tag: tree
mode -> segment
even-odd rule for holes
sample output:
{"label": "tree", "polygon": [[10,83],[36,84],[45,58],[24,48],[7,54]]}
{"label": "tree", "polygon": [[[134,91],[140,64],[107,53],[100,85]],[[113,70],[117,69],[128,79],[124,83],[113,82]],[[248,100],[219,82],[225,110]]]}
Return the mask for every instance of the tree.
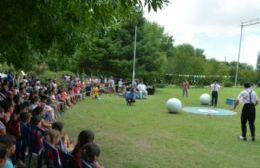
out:
{"label": "tree", "polygon": [[[73,58],[78,46],[82,41],[87,40],[96,29],[108,29],[122,20],[119,18],[125,18],[130,15],[133,9],[146,8],[156,11],[169,3],[168,0],[92,0],[85,1],[69,0],[59,0],[55,1],[45,0],[28,0],[24,1],[16,0],[0,0],[0,25],[1,29],[0,34],[0,57],[6,58],[0,61],[5,61],[9,64],[13,64],[16,68],[25,69],[30,69],[35,63],[44,61],[49,58],[54,56],[58,53],[58,63],[62,62],[62,65],[56,68],[68,68],[67,66]],[[44,58],[46,54],[48,58]],[[46,62],[53,62],[49,60]]]}
{"label": "tree", "polygon": [[256,69],[259,73],[260,71],[260,52],[258,52],[258,56],[257,60]]}
{"label": "tree", "polygon": [[166,71],[166,73],[176,74],[179,75],[179,74],[184,75],[188,74],[191,75],[197,75],[204,74],[205,70],[205,56],[202,49],[194,49],[194,47],[192,45],[188,44],[177,45],[173,50],[174,54],[174,57],[171,58],[170,56],[168,59],[168,65]]}
{"label": "tree", "polygon": [[98,32],[96,36],[91,40],[92,46],[83,48],[83,52],[79,62],[79,67],[88,73],[100,74],[102,72],[103,75],[110,75],[127,78],[131,78],[132,73],[133,57],[134,37],[134,32],[136,24],[137,26],[137,46],[136,69],[136,77],[141,78],[147,81],[151,79],[152,81],[160,75],[164,73],[165,65],[167,61],[167,57],[172,55],[173,46],[172,42],[171,37],[164,33],[164,29],[156,24],[148,22],[144,19],[142,11],[138,11],[133,15],[131,15],[128,19],[121,22],[120,29],[112,29],[107,32],[102,31]]}
{"label": "tree", "polygon": [[[238,83],[242,84],[246,81],[249,81],[253,82],[256,80],[251,81],[254,78],[251,76],[255,76],[254,68],[250,65],[245,63],[239,63],[239,68],[238,79]],[[237,62],[233,61],[234,62],[227,63],[228,71],[229,69],[229,74],[231,77],[230,81],[234,81],[235,79],[236,70]],[[245,79],[249,78],[248,79],[248,80]],[[250,71],[250,75],[249,73]],[[252,72],[254,73],[251,73]],[[247,76],[248,75],[250,76]]]}
{"label": "tree", "polygon": [[206,68],[206,73],[204,74],[211,75],[215,75],[228,76],[229,74],[228,68],[226,64],[218,61],[214,59],[210,59],[206,61],[206,65],[205,70]]}

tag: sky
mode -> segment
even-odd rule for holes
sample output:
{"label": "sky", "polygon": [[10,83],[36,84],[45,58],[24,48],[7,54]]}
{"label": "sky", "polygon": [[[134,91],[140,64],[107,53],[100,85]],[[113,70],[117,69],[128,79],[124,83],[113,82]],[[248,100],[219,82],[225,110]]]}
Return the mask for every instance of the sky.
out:
{"label": "sky", "polygon": [[[238,56],[239,40],[241,27],[240,26],[242,22],[259,18],[260,22],[260,0],[170,0],[171,3],[162,10],[156,12],[145,12],[145,16],[150,22],[155,22],[164,27],[166,33],[173,36],[175,45],[186,43],[193,45],[194,47],[203,49],[207,58],[214,58],[220,61],[237,61]],[[255,67],[258,53],[260,52],[260,24],[244,27],[243,32],[242,44],[240,58],[240,62],[247,63]]]}

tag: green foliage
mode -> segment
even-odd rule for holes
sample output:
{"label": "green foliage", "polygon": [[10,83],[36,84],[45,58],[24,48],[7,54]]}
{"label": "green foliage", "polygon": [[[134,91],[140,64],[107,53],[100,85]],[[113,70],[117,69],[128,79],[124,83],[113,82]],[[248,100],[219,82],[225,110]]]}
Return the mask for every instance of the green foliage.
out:
{"label": "green foliage", "polygon": [[40,81],[45,83],[46,82],[51,79],[52,79],[56,80],[58,84],[64,86],[65,84],[63,78],[66,75],[74,76],[76,75],[72,72],[68,71],[61,71],[55,72],[47,70],[48,71],[46,71],[41,75],[38,76],[38,77]]}
{"label": "green foliage", "polygon": [[[137,26],[137,40],[136,77],[144,79],[151,83],[162,83],[163,80],[178,84],[183,80],[181,77],[176,79],[164,79],[164,74],[183,75],[204,75],[208,76],[212,75],[231,76],[230,80],[234,81],[236,66],[236,62],[226,63],[217,61],[213,59],[207,60],[203,50],[196,48],[189,44],[184,44],[173,47],[174,40],[172,36],[164,33],[164,29],[157,24],[146,21],[143,16],[143,8],[156,11],[169,3],[168,0],[92,0],[85,1],[71,0],[54,1],[46,0],[35,1],[1,0],[0,2],[0,62],[10,66],[12,70],[23,70],[35,74],[44,74],[45,70],[56,71],[61,71],[66,70],[74,72],[84,72],[101,76],[108,76],[112,75],[116,77],[131,78],[133,61],[134,35],[135,26]],[[256,82],[260,75],[259,71],[255,73],[253,67],[246,64],[239,64],[239,84],[248,81]],[[193,83],[202,84],[209,84],[212,78],[196,80],[190,79]]]}
{"label": "green foliage", "polygon": [[[174,48],[174,57],[168,58],[168,64],[166,70],[167,75],[165,77],[165,81],[179,85],[183,79],[188,79],[190,82],[190,84],[199,86],[204,85],[209,85],[214,80],[218,80],[219,82],[223,82],[229,80],[233,81],[233,63],[229,64],[224,62],[220,62],[214,59],[206,59],[202,49],[197,49],[192,46],[188,44],[182,44]],[[251,73],[254,70],[249,70],[251,67],[246,64],[241,64],[242,69],[248,69]]]}
{"label": "green foliage", "polygon": [[246,82],[254,83],[257,82],[257,73],[254,71],[242,69],[239,71],[239,83],[242,85]]}
{"label": "green foliage", "polygon": [[192,46],[188,44],[181,44],[183,45],[176,46],[174,50],[174,57],[168,59],[168,64],[166,70],[167,73],[175,74],[180,75],[178,74],[187,75],[185,74],[194,75],[201,75],[206,73],[204,73],[205,67],[205,57],[203,54],[203,50],[199,49],[194,49],[193,46]]}
{"label": "green foliage", "polygon": [[206,69],[206,74],[209,75],[220,75],[227,76],[229,75],[228,66],[227,68],[226,64],[220,62],[214,59],[211,59],[207,60],[205,67]]}
{"label": "green foliage", "polygon": [[83,70],[89,74],[94,74],[111,75],[116,77],[131,78],[132,73],[134,40],[135,27],[137,24],[137,35],[136,68],[136,77],[144,80],[149,83],[154,83],[160,75],[164,73],[165,66],[167,62],[167,57],[172,56],[173,46],[172,41],[170,41],[171,37],[165,34],[163,28],[154,23],[147,22],[143,17],[143,13],[140,11],[130,15],[127,20],[122,21],[121,28],[119,29],[113,29],[108,32],[98,32],[96,36],[92,40],[92,44],[90,48],[85,47],[80,54],[79,63],[79,71]]}
{"label": "green foliage", "polygon": [[161,83],[157,83],[159,84],[155,84],[154,87],[157,88],[164,88],[168,86],[167,84]]}
{"label": "green foliage", "polygon": [[126,18],[138,9],[142,9],[143,7],[156,11],[169,3],[168,0],[146,0],[143,2],[139,0],[90,0],[86,1],[70,0],[55,1],[43,0],[30,1],[10,0],[0,0],[0,25],[1,29],[0,34],[0,58],[5,58],[0,60],[9,64],[13,64],[17,69],[31,70],[33,64],[44,61],[50,65],[50,70],[61,70],[70,69],[69,65],[74,63],[74,53],[76,53],[79,45],[88,41],[90,36],[98,30],[105,30],[109,29],[115,25],[119,24],[121,19]]}
{"label": "green foliage", "polygon": [[48,65],[44,63],[40,63],[42,64],[37,64],[33,65],[32,70],[33,71],[38,75],[40,75],[44,73],[44,72],[48,70]]}
{"label": "green foliage", "polygon": [[260,81],[258,81],[257,84],[258,87],[260,87]]}
{"label": "green foliage", "polygon": [[13,65],[11,64],[12,65],[8,65],[5,61],[4,63],[0,63],[0,72],[3,73],[8,73],[9,71],[13,71],[11,72],[15,71],[15,69]]}
{"label": "green foliage", "polygon": [[49,71],[45,71],[43,74],[38,76],[39,80],[42,82],[46,82],[51,79],[57,79],[57,76],[55,72]]}
{"label": "green foliage", "polygon": [[233,82],[229,81],[225,81],[227,82],[224,82],[224,86],[227,87],[232,87],[233,86]]}
{"label": "green foliage", "polygon": [[257,72],[260,72],[260,52],[258,52],[257,63],[256,64],[256,68]]}

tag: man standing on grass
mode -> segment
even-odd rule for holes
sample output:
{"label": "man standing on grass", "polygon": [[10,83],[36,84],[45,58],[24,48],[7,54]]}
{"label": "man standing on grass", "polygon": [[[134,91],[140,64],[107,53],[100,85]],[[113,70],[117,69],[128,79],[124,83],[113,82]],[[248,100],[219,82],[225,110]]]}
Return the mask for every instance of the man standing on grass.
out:
{"label": "man standing on grass", "polygon": [[259,100],[256,93],[252,89],[250,84],[249,83],[245,83],[244,86],[245,89],[239,95],[234,105],[233,111],[234,110],[235,110],[240,101],[242,101],[244,105],[243,106],[241,116],[241,126],[242,134],[239,138],[242,140],[246,141],[247,140],[246,133],[247,129],[246,126],[247,120],[249,123],[249,125],[252,139],[250,140],[255,141],[255,111],[256,113],[255,105],[257,105],[259,101]]}
{"label": "man standing on grass", "polygon": [[212,95],[211,99],[212,103],[210,104],[213,106],[217,106],[218,98],[218,92],[221,87],[217,82],[218,81],[214,80],[214,83],[211,84],[211,97]]}

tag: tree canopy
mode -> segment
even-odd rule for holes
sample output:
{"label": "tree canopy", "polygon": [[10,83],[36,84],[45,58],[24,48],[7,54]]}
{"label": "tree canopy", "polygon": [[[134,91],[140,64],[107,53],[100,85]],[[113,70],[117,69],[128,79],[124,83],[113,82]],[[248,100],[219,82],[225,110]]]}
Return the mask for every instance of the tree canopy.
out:
{"label": "tree canopy", "polygon": [[[105,75],[110,75],[127,78],[131,76],[133,60],[134,34],[135,26],[138,26],[137,35],[137,44],[136,73],[137,77],[151,82],[163,80],[165,74],[183,75],[230,76],[230,80],[233,81],[236,67],[236,62],[227,63],[218,61],[214,59],[206,59],[203,49],[196,48],[189,44],[183,44],[174,46],[174,40],[172,36],[164,32],[164,28],[155,23],[151,23],[144,18],[143,11],[145,9],[157,11],[169,3],[169,0],[55,0],[29,0],[25,1],[15,0],[1,0],[0,3],[0,58],[1,68],[5,69],[9,65],[18,70],[24,70],[28,71],[40,69],[48,69],[52,71],[62,71],[67,70],[75,72],[84,72],[88,74]],[[256,81],[257,75],[252,66],[245,64],[239,64],[240,69],[239,74],[239,81],[243,82],[247,80]]]}
{"label": "tree canopy", "polygon": [[30,69],[32,64],[36,62],[42,62],[47,54],[53,52],[59,56],[61,61],[61,66],[71,58],[76,51],[79,44],[91,36],[91,33],[98,29],[104,29],[119,24],[122,19],[127,17],[137,9],[148,8],[149,12],[151,10],[157,11],[170,2],[167,0],[93,0],[28,0],[24,1],[16,0],[1,0],[0,5],[0,25],[1,29],[0,34],[0,55],[1,59],[9,64],[12,63],[15,67],[25,69]]}

